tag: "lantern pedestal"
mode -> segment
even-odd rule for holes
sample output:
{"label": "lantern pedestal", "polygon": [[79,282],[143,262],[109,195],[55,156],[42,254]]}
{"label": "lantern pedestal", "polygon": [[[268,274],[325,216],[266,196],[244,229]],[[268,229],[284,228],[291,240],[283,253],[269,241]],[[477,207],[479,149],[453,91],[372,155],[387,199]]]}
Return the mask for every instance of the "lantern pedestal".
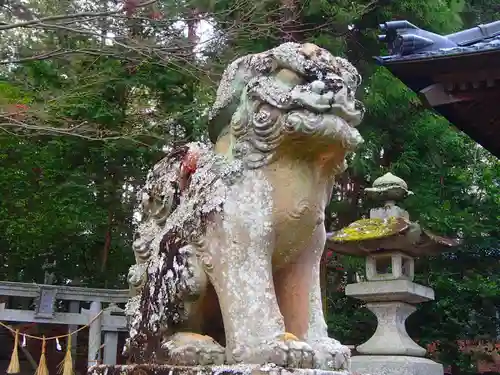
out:
{"label": "lantern pedestal", "polygon": [[432,300],[434,299],[434,291],[430,288],[405,279],[371,281],[346,285],[346,295],[365,301],[368,309],[377,317],[378,325],[374,335],[366,342],[356,347],[357,352],[361,354],[352,358],[352,371],[355,373],[375,375],[444,375],[443,366],[431,360],[424,358],[426,349],[418,345],[408,334],[405,327],[405,321],[416,309],[415,304]]}
{"label": "lantern pedestal", "polygon": [[406,356],[389,356],[363,355],[358,356],[353,356],[351,360],[351,368],[354,373],[376,375],[444,375],[444,369],[442,365],[426,358]]}
{"label": "lantern pedestal", "polygon": [[409,356],[415,356],[420,357],[425,355],[426,350],[413,341],[406,332],[405,321],[416,309],[414,304],[435,299],[433,289],[405,280],[391,280],[389,281],[379,281],[351,284],[346,287],[346,295],[365,301],[369,310],[377,317],[378,325],[375,333],[367,342],[355,348],[359,353],[368,355]]}

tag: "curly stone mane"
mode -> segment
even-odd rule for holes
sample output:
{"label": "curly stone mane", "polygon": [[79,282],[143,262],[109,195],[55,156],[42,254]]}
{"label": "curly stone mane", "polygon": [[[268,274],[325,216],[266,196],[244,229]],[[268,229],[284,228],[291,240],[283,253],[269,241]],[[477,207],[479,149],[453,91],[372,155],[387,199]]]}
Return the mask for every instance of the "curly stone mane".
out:
{"label": "curly stone mane", "polygon": [[267,164],[272,160],[276,150],[286,136],[299,135],[315,136],[319,138],[339,138],[347,150],[354,149],[362,140],[354,127],[361,122],[364,112],[362,104],[353,97],[362,80],[354,67],[345,59],[333,56],[324,49],[315,49],[308,53],[307,46],[295,43],[286,43],[278,47],[260,54],[246,56],[235,61],[224,72],[217,94],[217,99],[210,113],[210,129],[213,142],[228,136],[232,156],[243,160],[247,168],[254,169]]}

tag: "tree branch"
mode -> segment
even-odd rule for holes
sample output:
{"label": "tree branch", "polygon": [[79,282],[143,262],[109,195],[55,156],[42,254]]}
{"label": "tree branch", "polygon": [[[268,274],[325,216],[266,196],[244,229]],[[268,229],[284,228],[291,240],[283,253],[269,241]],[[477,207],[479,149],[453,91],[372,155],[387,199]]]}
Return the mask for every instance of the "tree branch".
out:
{"label": "tree branch", "polygon": [[[0,31],[10,30],[11,29],[28,27],[41,24],[42,23],[67,19],[83,18],[87,17],[106,16],[112,15],[120,13],[124,11],[124,6],[118,10],[103,12],[84,12],[72,14],[61,15],[49,16],[34,20],[16,23],[12,24],[0,25]],[[159,0],[149,0],[144,2],[137,5],[137,8],[144,7],[153,4]]]}

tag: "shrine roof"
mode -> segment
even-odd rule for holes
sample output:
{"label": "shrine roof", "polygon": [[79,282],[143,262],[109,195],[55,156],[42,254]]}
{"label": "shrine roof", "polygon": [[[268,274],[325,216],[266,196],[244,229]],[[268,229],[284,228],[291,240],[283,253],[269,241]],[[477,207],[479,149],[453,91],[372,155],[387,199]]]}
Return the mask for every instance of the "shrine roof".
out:
{"label": "shrine roof", "polygon": [[447,35],[441,35],[421,29],[412,24],[407,21],[391,21],[380,25],[380,29],[386,34],[379,36],[379,40],[387,43],[390,55],[376,57],[377,61],[383,66],[392,62],[408,61],[449,57],[459,55],[489,52],[500,51],[500,21],[490,23]]}
{"label": "shrine roof", "polygon": [[500,158],[500,107],[497,103],[500,99],[500,21],[495,22],[447,35],[440,35],[421,29],[407,21],[389,21],[379,27],[386,34],[378,36],[380,41],[387,43],[389,55],[376,57],[377,62],[386,68],[419,96],[425,107],[433,109],[466,134],[494,155]]}
{"label": "shrine roof", "polygon": [[476,53],[495,52],[500,52],[500,35],[466,46],[460,46],[440,48],[435,50],[421,51],[407,55],[396,55],[382,56],[376,58],[381,65],[385,65],[389,62],[404,61],[409,61],[425,59],[430,59],[455,56],[460,55]]}

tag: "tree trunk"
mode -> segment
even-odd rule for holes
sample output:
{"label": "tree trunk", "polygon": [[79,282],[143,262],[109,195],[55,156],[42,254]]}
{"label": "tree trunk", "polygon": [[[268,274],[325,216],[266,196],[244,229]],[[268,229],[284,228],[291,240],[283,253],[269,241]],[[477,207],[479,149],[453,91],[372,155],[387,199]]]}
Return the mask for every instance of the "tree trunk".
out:
{"label": "tree trunk", "polygon": [[109,208],[108,213],[107,228],[105,236],[105,241],[102,254],[101,270],[102,274],[105,270],[109,255],[111,244],[112,222],[113,224],[113,213],[111,209],[112,208]]}

